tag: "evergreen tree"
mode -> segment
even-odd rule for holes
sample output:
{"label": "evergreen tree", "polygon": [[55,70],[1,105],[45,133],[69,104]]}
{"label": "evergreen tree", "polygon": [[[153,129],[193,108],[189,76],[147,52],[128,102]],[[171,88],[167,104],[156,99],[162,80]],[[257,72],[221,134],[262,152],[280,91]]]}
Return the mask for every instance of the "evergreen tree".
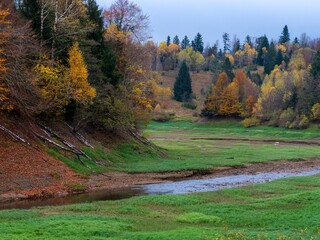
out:
{"label": "evergreen tree", "polygon": [[171,43],[171,37],[169,35],[167,38],[167,42],[166,43],[168,47]]}
{"label": "evergreen tree", "polygon": [[282,44],[283,44],[290,41],[290,36],[289,31],[287,26],[286,24],[284,28],[283,29],[281,37],[280,35],[279,43]]}
{"label": "evergreen tree", "polygon": [[269,75],[274,68],[276,64],[276,55],[277,55],[274,43],[272,42],[267,52],[264,62],[264,73]]}
{"label": "evergreen tree", "polygon": [[228,33],[224,33],[222,36],[223,40],[223,52],[225,53],[230,51],[230,37]]}
{"label": "evergreen tree", "polygon": [[87,0],[86,4],[87,12],[89,19],[95,26],[92,32],[89,33],[89,38],[94,40],[98,42],[101,42],[103,38],[103,31],[104,24],[102,16],[102,9],[99,9],[99,7],[95,0]]}
{"label": "evergreen tree", "polygon": [[189,72],[189,70],[185,61],[183,61],[180,68],[179,72],[174,85],[174,99],[181,102],[184,101],[190,101],[192,92],[191,79]]}
{"label": "evergreen tree", "polygon": [[297,37],[296,36],[293,43],[296,45],[300,45],[299,41]]}
{"label": "evergreen tree", "polygon": [[276,65],[280,66],[281,65],[283,60],[284,60],[283,55],[281,50],[279,49],[277,53],[276,60]]}
{"label": "evergreen tree", "polygon": [[176,35],[173,39],[173,43],[179,46],[180,45],[180,41],[178,36]]}
{"label": "evergreen tree", "polygon": [[251,48],[253,44],[252,43],[251,37],[248,35],[247,34],[245,42],[249,44],[250,46]]}
{"label": "evergreen tree", "polygon": [[184,49],[186,49],[189,45],[190,47],[190,41],[187,36],[185,36],[181,43],[181,48]]}
{"label": "evergreen tree", "polygon": [[318,77],[320,72],[320,51],[318,51],[314,60],[312,63],[311,68],[311,73],[314,78]]}
{"label": "evergreen tree", "polygon": [[198,34],[196,35],[194,41],[192,41],[192,49],[193,47],[194,51],[198,51],[198,52],[202,53],[204,49],[204,45],[203,41],[202,36],[200,33],[196,33]]}
{"label": "evergreen tree", "polygon": [[264,64],[264,49],[267,50],[269,49],[269,44],[268,39],[265,34],[264,36],[260,37],[256,40],[257,48],[258,49],[256,49],[258,53],[257,60],[257,64],[261,66],[265,65]]}
{"label": "evergreen tree", "polygon": [[231,63],[228,57],[226,57],[223,65],[222,66],[222,71],[226,73],[228,75],[229,79],[233,79],[234,77],[233,68]]}

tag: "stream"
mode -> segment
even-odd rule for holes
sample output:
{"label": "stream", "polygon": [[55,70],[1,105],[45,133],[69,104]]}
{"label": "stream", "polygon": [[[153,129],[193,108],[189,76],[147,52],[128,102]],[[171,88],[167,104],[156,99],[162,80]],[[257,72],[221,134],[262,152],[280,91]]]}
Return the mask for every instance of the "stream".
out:
{"label": "stream", "polygon": [[307,171],[283,172],[277,172],[261,173],[241,175],[234,175],[221,177],[202,179],[193,179],[178,181],[153,184],[140,185],[136,185],[126,188],[111,190],[105,190],[97,192],[86,193],[61,197],[57,197],[45,199],[35,199],[4,203],[0,203],[0,209],[27,209],[38,206],[54,206],[98,201],[109,200],[117,200],[124,199],[136,196],[163,194],[183,194],[201,192],[206,192],[219,190],[227,188],[234,188],[252,184],[269,182],[273,180],[286,178],[290,177],[309,176],[320,174],[320,165]]}

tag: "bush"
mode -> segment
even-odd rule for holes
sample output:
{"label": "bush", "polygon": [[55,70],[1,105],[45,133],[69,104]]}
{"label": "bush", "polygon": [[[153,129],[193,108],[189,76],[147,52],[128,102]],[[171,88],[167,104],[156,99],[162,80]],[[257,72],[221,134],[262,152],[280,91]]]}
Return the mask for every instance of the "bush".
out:
{"label": "bush", "polygon": [[184,102],[182,105],[182,107],[194,110],[197,108],[197,104],[191,101],[192,102]]}
{"label": "bush", "polygon": [[310,124],[309,118],[305,115],[298,115],[295,119],[290,125],[289,128],[298,129],[305,129],[309,127],[309,122]]}
{"label": "bush", "polygon": [[152,120],[154,121],[161,122],[166,122],[172,119],[172,117],[176,114],[172,113],[174,114],[170,113],[161,112],[153,114]]}
{"label": "bush", "polygon": [[293,109],[292,108],[288,108],[281,113],[279,118],[277,122],[278,122],[278,126],[286,128],[289,128],[291,124],[292,124],[296,117],[296,115]]}
{"label": "bush", "polygon": [[261,122],[258,118],[254,117],[250,117],[252,118],[247,118],[242,121],[243,126],[246,128],[252,127],[254,126],[258,126],[262,123]]}
{"label": "bush", "polygon": [[320,120],[320,103],[315,103],[317,104],[314,104],[311,111],[312,111],[313,119],[316,120]]}

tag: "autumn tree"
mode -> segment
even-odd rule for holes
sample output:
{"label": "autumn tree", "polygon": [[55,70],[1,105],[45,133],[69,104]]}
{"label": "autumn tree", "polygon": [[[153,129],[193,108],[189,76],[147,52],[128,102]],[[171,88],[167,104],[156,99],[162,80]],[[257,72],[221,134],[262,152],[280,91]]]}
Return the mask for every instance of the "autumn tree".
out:
{"label": "autumn tree", "polygon": [[10,110],[12,109],[12,105],[10,103],[8,95],[9,94],[9,90],[4,80],[4,76],[7,71],[7,69],[5,65],[5,59],[3,56],[4,51],[3,46],[6,42],[8,38],[9,32],[7,31],[10,24],[10,23],[7,19],[9,15],[9,11],[8,10],[4,10],[0,8],[0,60],[0,110]]}
{"label": "autumn tree", "polygon": [[146,40],[149,36],[147,32],[149,25],[149,17],[143,13],[140,7],[134,3],[127,0],[116,0],[110,7],[104,11],[103,15],[106,22],[109,27],[112,23],[116,25],[119,31],[123,32],[128,34],[133,41],[138,42]]}
{"label": "autumn tree", "polygon": [[189,72],[189,70],[185,61],[183,61],[180,68],[179,72],[174,85],[174,99],[181,102],[184,101],[190,101],[192,92],[191,79]]}
{"label": "autumn tree", "polygon": [[208,95],[204,104],[204,108],[202,111],[202,115],[206,116],[207,117],[211,117],[216,116],[220,114],[220,106],[222,102],[225,91],[225,90],[230,83],[228,76],[225,72],[221,72],[223,73],[220,73],[216,82],[212,87],[210,93]]}
{"label": "autumn tree", "polygon": [[44,101],[41,107],[43,112],[48,110],[52,113],[56,114],[60,114],[64,113],[65,108],[71,101],[75,101],[76,103],[85,105],[92,102],[96,95],[96,90],[89,85],[88,80],[88,71],[78,44],[76,41],[68,52],[69,57],[68,60],[68,67],[55,63],[44,58],[34,69],[37,75],[34,82],[41,92]]}
{"label": "autumn tree", "polygon": [[177,55],[178,58],[181,63],[185,61],[192,71],[200,71],[200,70],[205,62],[205,59],[201,53],[197,51],[194,51],[191,47],[187,47],[187,48],[179,52]]}

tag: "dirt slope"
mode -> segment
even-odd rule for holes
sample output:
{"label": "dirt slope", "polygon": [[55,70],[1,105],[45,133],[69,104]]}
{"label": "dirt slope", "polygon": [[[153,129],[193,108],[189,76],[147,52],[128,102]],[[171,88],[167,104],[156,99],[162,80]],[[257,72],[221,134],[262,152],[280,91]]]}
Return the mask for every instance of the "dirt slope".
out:
{"label": "dirt slope", "polygon": [[53,158],[37,145],[37,143],[25,134],[22,133],[28,129],[21,130],[12,123],[5,125],[13,131],[15,130],[31,143],[30,145],[24,144],[14,139],[4,132],[0,130],[0,201],[4,201],[10,199],[19,199],[29,197],[41,197],[53,195],[63,195],[70,191],[69,186],[75,183],[79,183],[83,182],[82,178],[67,167],[65,164],[58,160]]}

